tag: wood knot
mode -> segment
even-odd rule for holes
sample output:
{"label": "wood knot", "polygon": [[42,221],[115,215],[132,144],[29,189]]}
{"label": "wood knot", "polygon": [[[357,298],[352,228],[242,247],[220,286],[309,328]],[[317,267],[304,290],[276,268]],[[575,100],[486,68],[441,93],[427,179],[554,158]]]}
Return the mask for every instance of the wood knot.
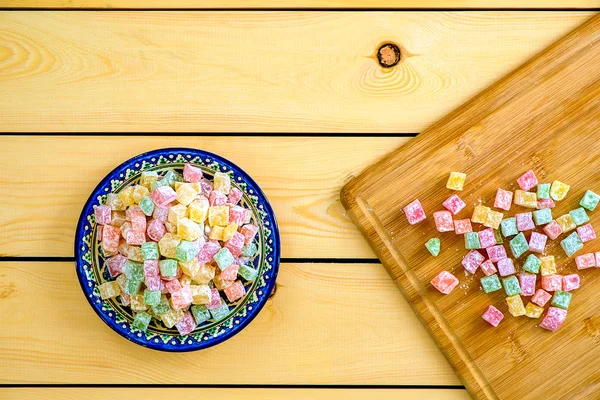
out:
{"label": "wood knot", "polygon": [[381,66],[385,68],[390,68],[398,64],[401,58],[400,48],[396,45],[392,43],[385,43],[379,47],[377,54],[378,61]]}

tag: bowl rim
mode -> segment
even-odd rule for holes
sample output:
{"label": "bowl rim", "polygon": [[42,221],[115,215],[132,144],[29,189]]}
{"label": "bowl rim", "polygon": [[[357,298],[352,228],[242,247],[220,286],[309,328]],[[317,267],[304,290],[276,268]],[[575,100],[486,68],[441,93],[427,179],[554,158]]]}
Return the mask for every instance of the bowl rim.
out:
{"label": "bowl rim", "polygon": [[[253,178],[236,164],[223,157],[211,152],[195,148],[177,147],[166,147],[141,153],[122,162],[108,173],[93,189],[81,210],[77,225],[74,243],[75,267],[78,280],[85,298],[90,306],[103,322],[115,332],[129,341],[146,348],[167,352],[187,352],[207,349],[225,341],[240,333],[259,314],[268,301],[275,286],[281,261],[280,256],[280,236],[278,224],[274,211],[267,197]],[[92,208],[92,204],[101,193],[101,189],[109,183],[119,171],[126,169],[128,165],[133,164],[141,159],[154,156],[158,157],[175,152],[193,153],[204,158],[209,157],[221,164],[225,165],[243,178],[243,182],[251,184],[256,195],[263,201],[265,212],[272,221],[270,228],[273,235],[273,243],[269,245],[273,248],[273,256],[271,278],[264,289],[265,293],[264,298],[256,303],[247,318],[223,334],[195,344],[188,344],[177,347],[161,342],[141,341],[138,337],[116,329],[116,322],[107,317],[100,309],[101,305],[97,306],[87,294],[86,282],[81,261],[81,251],[80,246],[85,235],[84,227],[85,223],[86,211]]]}

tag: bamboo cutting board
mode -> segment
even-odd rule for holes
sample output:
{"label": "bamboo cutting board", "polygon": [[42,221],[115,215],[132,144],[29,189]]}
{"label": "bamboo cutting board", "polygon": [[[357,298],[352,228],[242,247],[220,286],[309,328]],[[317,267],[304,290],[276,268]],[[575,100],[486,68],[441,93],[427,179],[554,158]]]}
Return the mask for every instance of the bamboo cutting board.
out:
{"label": "bamboo cutting board", "polygon": [[[452,113],[348,183],[341,192],[342,202],[371,245],[402,292],[475,399],[600,399],[600,270],[581,270],[582,287],[574,293],[567,320],[555,334],[537,327],[538,320],[509,316],[503,290],[486,295],[479,287],[480,272],[467,278],[460,263],[465,253],[463,239],[452,232],[438,233],[431,213],[443,209],[441,203],[454,192],[444,188],[450,170],[468,173],[465,188],[459,195],[468,205],[455,219],[470,218],[474,205],[482,203],[492,207],[497,188],[516,189],[516,179],[528,169],[533,169],[542,183],[558,179],[571,185],[570,194],[552,211],[555,218],[576,207],[586,188],[600,193],[600,16],[599,14],[514,72]],[[462,282],[450,295],[442,295],[428,282],[443,269],[451,270]],[[401,208],[418,197],[428,216],[427,220],[414,226],[409,225]],[[546,253],[556,255],[560,273],[577,273],[573,257],[567,259],[559,245],[559,240],[549,242]],[[491,303],[506,315],[498,328],[491,328],[480,316]],[[425,250],[424,243],[429,237],[441,237],[443,251],[435,259]],[[585,244],[579,254],[600,250],[600,238]],[[596,231],[600,233],[600,208],[589,214]],[[531,211],[514,205],[508,214]],[[475,232],[483,228],[474,224]]]}

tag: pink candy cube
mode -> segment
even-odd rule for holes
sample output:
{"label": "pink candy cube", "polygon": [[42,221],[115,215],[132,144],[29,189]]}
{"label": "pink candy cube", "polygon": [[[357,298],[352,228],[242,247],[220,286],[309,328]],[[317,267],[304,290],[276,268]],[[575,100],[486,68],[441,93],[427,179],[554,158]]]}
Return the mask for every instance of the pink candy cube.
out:
{"label": "pink candy cube", "polygon": [[551,240],[554,240],[563,232],[561,227],[560,226],[557,222],[553,220],[543,228],[544,231],[548,236]]}
{"label": "pink candy cube", "polygon": [[159,274],[159,261],[157,260],[144,260],[143,264],[144,272],[144,276],[158,276]]}
{"label": "pink candy cube", "polygon": [[526,173],[517,179],[517,182],[519,186],[522,190],[527,191],[532,188],[536,186],[538,183],[538,181],[533,171],[529,169]]}
{"label": "pink candy cube", "polygon": [[111,257],[106,260],[106,262],[110,276],[113,278],[124,272],[124,268],[127,258],[120,254],[116,254],[116,255]]}
{"label": "pink candy cube", "polygon": [[560,275],[550,275],[546,276],[542,276],[542,279],[541,284],[543,289],[549,292],[553,292],[562,289],[562,276]]}
{"label": "pink candy cube", "polygon": [[229,203],[233,205],[237,205],[241,199],[243,195],[243,194],[238,188],[234,187],[232,187],[228,196],[227,201]]}
{"label": "pink candy cube", "polygon": [[138,205],[134,205],[127,208],[125,213],[127,222],[128,221],[132,221],[133,217],[137,215],[144,215],[143,211],[141,209]]}
{"label": "pink candy cube", "polygon": [[529,247],[530,251],[538,253],[544,253],[545,247],[547,240],[548,237],[546,235],[535,232],[532,232],[530,238],[529,243]]}
{"label": "pink candy cube", "polygon": [[448,294],[458,285],[459,281],[454,275],[447,271],[441,271],[435,278],[431,280],[431,284],[439,291],[444,294]]}
{"label": "pink candy cube", "polygon": [[127,232],[126,239],[127,244],[132,245],[140,245],[146,242],[146,236],[144,231],[135,231],[131,229]]}
{"label": "pink candy cube", "polygon": [[403,208],[405,214],[409,223],[409,224],[413,225],[427,218],[418,198]]}
{"label": "pink candy cube", "polygon": [[457,235],[461,235],[468,232],[473,232],[472,227],[470,219],[465,219],[461,220],[454,220],[454,226],[455,232]]}
{"label": "pink candy cube", "polygon": [[495,327],[497,327],[499,323],[500,323],[504,316],[502,312],[501,312],[496,308],[494,306],[490,305],[486,311],[481,317],[491,325]]}
{"label": "pink candy cube", "polygon": [[494,207],[508,211],[510,209],[512,202],[513,197],[513,193],[511,191],[507,191],[500,188],[498,188],[495,199],[494,206]]}
{"label": "pink candy cube", "polygon": [[500,276],[507,276],[515,274],[515,268],[513,262],[511,258],[506,258],[499,260],[497,263],[498,269]]}
{"label": "pink candy cube", "polygon": [[454,194],[449,197],[449,198],[445,200],[442,204],[452,215],[455,215],[463,209],[466,205],[458,195]]}
{"label": "pink candy cube", "polygon": [[531,300],[533,303],[541,307],[544,307],[547,302],[552,298],[552,295],[542,289],[538,289],[535,293]]}
{"label": "pink candy cube", "polygon": [[494,246],[489,247],[486,249],[489,259],[493,262],[497,262],[503,259],[507,258],[506,250],[505,249],[503,245],[496,245]]}
{"label": "pink candy cube", "polygon": [[180,280],[174,279],[166,282],[165,281],[165,286],[168,292],[172,294],[175,292],[179,291],[182,287],[182,286],[179,281]]}
{"label": "pink candy cube", "polygon": [[160,221],[157,219],[152,219],[148,225],[147,230],[148,237],[152,240],[156,242],[159,242],[166,233],[166,229],[164,223]]}
{"label": "pink candy cube", "polygon": [[101,241],[102,240],[103,230],[103,225],[98,225],[97,228],[97,232],[96,239],[97,241]]}
{"label": "pink candy cube", "polygon": [[588,242],[594,239],[596,239],[596,235],[594,230],[591,224],[587,224],[582,226],[577,227],[577,232],[581,239],[582,243]]}
{"label": "pink candy cube", "polygon": [[203,265],[212,261],[213,256],[218,252],[221,248],[220,244],[216,241],[209,241],[202,246],[197,256],[198,261]]}
{"label": "pink candy cube", "polygon": [[537,202],[537,209],[552,208],[556,207],[555,206],[555,203],[553,199],[550,197],[547,199],[538,199]]}
{"label": "pink candy cube", "polygon": [[190,334],[197,326],[195,321],[190,311],[184,312],[184,314],[182,319],[175,324],[176,327],[180,335],[184,336]]}
{"label": "pink candy cube", "polygon": [[169,186],[159,186],[151,193],[150,197],[156,206],[162,207],[166,206],[177,199],[177,195],[175,191]]}
{"label": "pink candy cube", "polygon": [[144,279],[144,282],[148,290],[153,290],[151,291],[160,290],[164,287],[160,278],[160,277],[147,275]]}
{"label": "pink candy cube", "polygon": [[204,178],[200,181],[202,192],[201,190],[201,194],[205,196],[208,199],[213,190],[213,186],[211,182],[208,180]]}
{"label": "pink candy cube", "polygon": [[129,306],[130,302],[130,295],[124,292],[121,292],[120,296],[121,300],[121,304],[124,306]]}
{"label": "pink candy cube", "polygon": [[224,270],[223,270],[220,275],[222,280],[229,281],[234,281],[237,277],[238,272],[239,268],[239,265],[233,264]]}
{"label": "pink candy cube", "polygon": [[94,213],[95,219],[97,224],[102,225],[107,225],[111,223],[111,221],[112,211],[110,207],[105,205],[100,205],[102,206],[94,206]]}
{"label": "pink candy cube", "polygon": [[226,204],[227,202],[227,196],[224,194],[220,192],[212,191],[209,197],[209,204],[211,207],[214,206],[222,206]]}
{"label": "pink candy cube", "polygon": [[135,214],[132,216],[131,223],[131,230],[134,231],[138,232],[142,232],[142,233],[146,231],[147,222],[146,220],[146,216],[142,214]]}
{"label": "pink candy cube", "polygon": [[[190,287],[186,286],[182,286],[180,290],[171,293],[171,301],[173,308],[177,309],[181,309],[186,307],[191,304],[193,299]],[[167,284],[165,282],[165,287]]]}
{"label": "pink candy cube", "polygon": [[235,301],[243,297],[246,293],[245,289],[243,285],[240,280],[238,280],[228,287],[224,289],[224,292],[227,297],[227,299],[231,302]]}
{"label": "pink candy cube", "polygon": [[234,257],[238,257],[240,254],[245,243],[245,238],[241,233],[237,232],[235,232],[232,237],[231,239],[226,242],[225,243],[223,247],[229,249],[231,253]]}
{"label": "pink candy cube", "polygon": [[193,166],[187,163],[184,164],[183,174],[184,180],[191,183],[200,182],[203,177],[203,174],[201,168]]}
{"label": "pink candy cube", "polygon": [[117,253],[118,251],[121,234],[121,230],[119,228],[109,225],[105,225],[103,229],[102,242],[102,248],[105,253]]}
{"label": "pink candy cube", "polygon": [[229,223],[232,224],[234,223],[238,225],[238,227],[243,225],[245,221],[246,217],[246,211],[247,210],[242,207],[236,206],[234,206],[230,208],[229,213]]}
{"label": "pink candy cube", "polygon": [[258,227],[256,225],[250,224],[246,224],[240,229],[240,233],[245,236],[245,244],[251,243],[256,235],[258,231]]}
{"label": "pink candy cube", "polygon": [[492,261],[488,260],[485,260],[480,266],[481,269],[483,273],[487,276],[494,275],[497,271],[497,270]]}
{"label": "pink candy cube", "polygon": [[473,275],[477,269],[485,259],[479,252],[475,250],[471,250],[462,260],[462,264],[465,269]]}
{"label": "pink candy cube", "polygon": [[577,289],[580,287],[580,278],[578,274],[571,274],[563,276],[562,281],[563,279],[563,290],[565,291],[569,291]]}
{"label": "pink candy cube", "polygon": [[535,292],[536,279],[536,275],[529,273],[523,272],[519,274],[519,281],[521,289],[521,296],[533,296]]}
{"label": "pink candy cube", "polygon": [[478,232],[478,235],[480,243],[481,248],[488,248],[488,247],[496,245],[496,239],[494,231],[491,227],[486,229]]}
{"label": "pink candy cube", "polygon": [[596,263],[596,267],[599,268],[600,266],[600,252],[596,252],[595,255]]}
{"label": "pink candy cube", "polygon": [[535,228],[535,226],[534,222],[532,218],[532,214],[531,212],[527,212],[525,213],[521,213],[515,214],[516,221],[517,223],[517,228],[519,232],[522,232],[527,230],[531,230]]}
{"label": "pink candy cube", "polygon": [[171,204],[167,204],[167,205],[163,207],[155,206],[153,213],[153,217],[154,219],[164,223],[168,218],[168,212]]}
{"label": "pink candy cube", "polygon": [[454,230],[454,226],[452,218],[452,214],[448,211],[439,211],[433,213],[433,216],[437,230],[440,232],[448,232]]}
{"label": "pink candy cube", "polygon": [[206,305],[207,310],[208,309],[215,309],[220,307],[221,305],[221,300],[218,289],[213,288],[212,290],[211,288],[211,294],[210,303]]}
{"label": "pink candy cube", "polygon": [[578,271],[579,270],[590,268],[596,266],[596,261],[594,253],[588,253],[576,257],[575,260]]}
{"label": "pink candy cube", "polygon": [[539,326],[543,328],[551,331],[555,333],[566,319],[567,314],[567,310],[555,307],[549,307],[545,317],[539,325]]}

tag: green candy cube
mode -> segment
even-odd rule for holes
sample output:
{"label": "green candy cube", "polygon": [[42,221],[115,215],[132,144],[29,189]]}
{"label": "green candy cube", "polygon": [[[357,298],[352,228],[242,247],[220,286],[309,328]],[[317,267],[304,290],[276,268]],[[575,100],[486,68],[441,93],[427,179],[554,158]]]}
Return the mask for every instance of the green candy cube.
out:
{"label": "green candy cube", "polygon": [[159,304],[152,306],[153,313],[157,315],[162,315],[167,313],[171,310],[169,302],[166,296],[161,294]]}
{"label": "green candy cube", "polygon": [[538,184],[537,189],[537,198],[540,199],[546,199],[550,198],[550,190],[551,184],[547,183],[542,183],[544,184]]}
{"label": "green candy cube", "polygon": [[142,331],[146,331],[151,320],[151,315],[145,312],[141,312],[137,313],[132,323],[132,326],[137,329]]}
{"label": "green candy cube", "polygon": [[247,281],[254,281],[258,275],[258,270],[246,265],[240,265],[238,270],[238,274]]}
{"label": "green candy cube", "polygon": [[586,209],[590,211],[594,211],[594,210],[600,201],[600,196],[592,191],[591,190],[587,190],[584,195],[579,204]]}
{"label": "green candy cube", "polygon": [[501,231],[500,229],[495,229],[494,232],[495,237],[496,241],[496,244],[503,244],[503,240],[502,236]]}
{"label": "green candy cube", "polygon": [[171,277],[176,276],[177,272],[178,263],[177,260],[169,259],[164,259],[166,260],[162,260],[159,262],[160,274],[164,277]]}
{"label": "green candy cube", "polygon": [[521,289],[519,283],[519,282],[516,276],[510,276],[510,277],[503,279],[502,282],[507,296],[512,296],[521,293]]}
{"label": "green candy cube", "polygon": [[590,221],[590,220],[584,208],[581,207],[576,209],[569,212],[569,214],[572,218],[576,225],[579,226],[584,224]]}
{"label": "green candy cube", "polygon": [[212,316],[215,321],[219,321],[225,318],[229,313],[229,307],[221,298],[221,306],[215,309],[211,309],[210,312]]}
{"label": "green candy cube", "polygon": [[441,242],[439,238],[430,238],[425,244],[425,246],[430,253],[434,256],[435,256],[439,255],[441,246]]}
{"label": "green candy cube", "polygon": [[173,186],[175,182],[182,182],[183,178],[179,174],[172,170],[168,170],[163,177],[163,179],[169,186]]}
{"label": "green candy cube", "polygon": [[516,219],[515,217],[510,217],[512,218],[508,218],[501,221],[501,230],[504,237],[508,237],[513,236],[518,234]]}
{"label": "green candy cube", "polygon": [[557,290],[554,295],[551,305],[555,307],[558,307],[566,310],[569,306],[572,296],[572,294],[568,292],[560,290]]}
{"label": "green candy cube", "polygon": [[159,258],[159,249],[157,243],[153,242],[146,242],[141,245],[141,250],[143,259],[146,260],[158,260]]}
{"label": "green candy cube", "polygon": [[148,196],[144,196],[140,201],[138,205],[142,211],[146,216],[152,216],[155,206],[152,200]]}
{"label": "green candy cube", "polygon": [[579,250],[583,248],[583,243],[577,232],[574,232],[568,236],[560,242],[561,246],[565,252],[568,257],[572,255]]}
{"label": "green candy cube", "polygon": [[197,243],[184,240],[182,240],[176,249],[176,256],[178,260],[185,262],[189,262],[198,254],[199,250]]}
{"label": "green candy cube", "polygon": [[141,284],[142,282],[141,280],[131,279],[127,279],[127,281],[125,287],[125,292],[130,295],[132,296],[138,294],[141,288]]}
{"label": "green candy cube", "polygon": [[536,225],[545,225],[549,223],[553,220],[552,213],[550,208],[543,208],[545,209],[541,209],[533,211],[533,218]]}
{"label": "green candy cube", "polygon": [[532,254],[529,254],[523,266],[523,270],[530,273],[535,274],[539,273],[540,267],[542,262],[539,258]]}
{"label": "green candy cube", "polygon": [[191,312],[197,324],[199,325],[204,322],[210,319],[211,315],[207,308],[203,305],[193,305],[191,308]]}
{"label": "green candy cube", "polygon": [[163,177],[163,179],[152,181],[151,184],[150,191],[154,191],[156,188],[164,186],[169,186],[169,183]]}
{"label": "green candy cube", "polygon": [[521,232],[511,240],[510,241],[510,246],[514,257],[517,258],[519,257],[527,251],[529,250],[528,242],[527,241],[523,233]]}
{"label": "green candy cube", "polygon": [[220,270],[224,270],[231,265],[234,261],[235,260],[228,248],[221,248],[213,257],[220,269]]}
{"label": "green candy cube", "polygon": [[143,298],[146,305],[152,306],[156,306],[160,303],[161,297],[161,292],[158,290],[153,291],[145,289],[144,292]]}
{"label": "green candy cube", "polygon": [[495,273],[493,275],[482,277],[480,280],[481,285],[485,293],[488,293],[496,291],[501,289],[503,287],[502,286],[498,277]]}
{"label": "green candy cube", "polygon": [[253,242],[244,246],[242,249],[241,255],[245,257],[252,257],[256,254],[258,250],[258,246]]}
{"label": "green candy cube", "polygon": [[477,233],[478,232],[468,232],[464,234],[465,244],[465,248],[468,249],[478,249],[480,248],[480,244],[479,237]]}
{"label": "green candy cube", "polygon": [[128,280],[141,281],[144,279],[144,272],[143,265],[144,264],[128,260],[125,264],[124,268],[124,272],[128,279]]}

